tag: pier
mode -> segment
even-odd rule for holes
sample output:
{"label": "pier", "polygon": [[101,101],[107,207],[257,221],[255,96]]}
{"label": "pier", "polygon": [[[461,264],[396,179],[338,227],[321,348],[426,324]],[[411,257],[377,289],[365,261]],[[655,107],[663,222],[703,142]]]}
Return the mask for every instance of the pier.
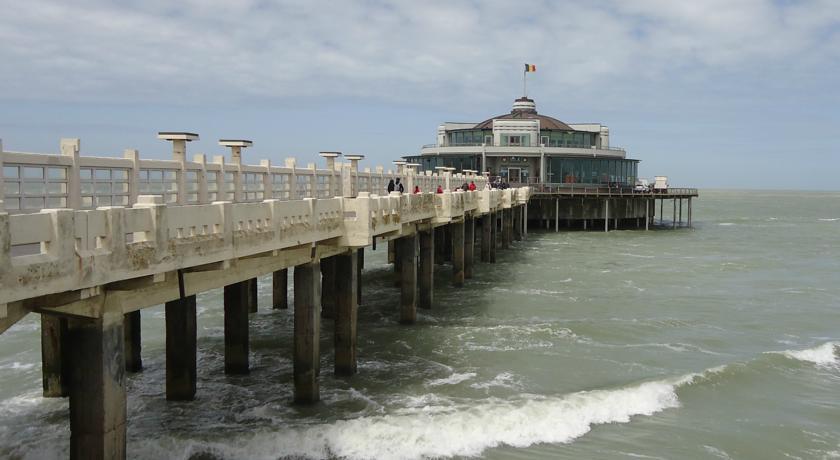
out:
{"label": "pier", "polygon": [[[292,158],[279,168],[263,160],[258,166],[244,164],[241,152],[252,144],[246,140],[221,140],[219,144],[231,150],[230,164],[221,155],[209,163],[202,154],[187,160],[186,143],[199,137],[191,133],[161,133],[159,137],[172,143],[172,160],[141,160],[136,150],[127,150],[123,158],[83,157],[78,139],[63,139],[59,156],[4,151],[0,157],[4,195],[0,213],[0,334],[30,313],[41,314],[42,331],[43,393],[46,397],[70,396],[71,458],[125,458],[126,431],[126,373],[141,371],[140,309],[165,304],[166,342],[166,400],[191,401],[196,395],[196,294],[212,289],[224,289],[224,372],[231,374],[249,373],[249,312],[256,310],[256,277],[272,274],[273,308],[289,308],[287,273],[292,269],[294,288],[294,401],[305,404],[319,401],[319,336],[322,316],[334,319],[335,374],[349,377],[356,373],[357,309],[364,298],[361,274],[364,248],[388,248],[401,294],[393,309],[402,324],[415,323],[417,308],[434,308],[434,264],[446,259],[452,266],[451,284],[462,287],[475,272],[474,247],[480,239],[480,260],[494,264],[496,248],[506,248],[527,233],[525,214],[531,191],[528,187],[494,190],[485,187],[485,177],[473,174],[417,172],[412,166],[398,163],[394,171],[358,169],[359,155],[346,155],[341,163],[337,152],[322,152],[327,169],[298,168]],[[409,191],[417,185],[423,193],[386,193],[386,184],[399,176]],[[466,180],[476,183],[477,191],[452,191]],[[431,193],[440,186],[444,193]]]}

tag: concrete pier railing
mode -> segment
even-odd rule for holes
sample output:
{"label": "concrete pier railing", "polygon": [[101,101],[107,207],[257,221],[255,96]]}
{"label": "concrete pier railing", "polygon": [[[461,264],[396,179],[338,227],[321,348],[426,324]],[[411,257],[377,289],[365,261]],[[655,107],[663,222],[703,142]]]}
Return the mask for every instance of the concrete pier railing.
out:
{"label": "concrete pier railing", "polygon": [[[336,163],[337,152],[322,152],[328,168],[299,170],[290,159],[285,168],[241,165],[241,151],[250,141],[224,140],[219,143],[232,149],[233,164],[184,161],[186,141],[198,137],[188,133],[161,133],[162,138],[173,142],[173,161],[139,160],[135,151],[124,159],[80,158],[78,140],[63,141],[61,156],[1,152],[0,203],[0,334],[31,312],[40,314],[44,396],[70,398],[70,458],[124,458],[126,454],[126,373],[142,369],[139,309],[165,304],[166,334],[166,399],[193,400],[197,390],[197,293],[223,288],[225,373],[249,373],[249,313],[257,310],[257,277],[271,275],[273,309],[288,309],[288,269],[293,269],[294,303],[294,401],[304,404],[319,400],[321,317],[333,319],[335,374],[349,376],[356,372],[357,310],[362,297],[363,248],[385,242],[401,293],[394,309],[402,324],[415,323],[418,308],[434,308],[434,259],[452,264],[451,283],[458,288],[472,277],[476,244],[480,240],[480,261],[495,263],[497,247],[508,248],[527,233],[529,187],[490,191],[482,176],[453,174],[417,174],[411,165],[397,164],[397,171],[358,172],[358,156],[349,156],[350,164]],[[387,181],[400,177],[407,192],[419,186],[421,193],[386,192]],[[467,182],[475,182],[476,191],[452,190]]]}

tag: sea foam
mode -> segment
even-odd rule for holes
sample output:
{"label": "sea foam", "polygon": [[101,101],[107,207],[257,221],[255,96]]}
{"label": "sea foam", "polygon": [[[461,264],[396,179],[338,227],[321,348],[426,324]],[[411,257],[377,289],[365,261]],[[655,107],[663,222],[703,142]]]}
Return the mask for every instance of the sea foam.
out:
{"label": "sea foam", "polygon": [[593,425],[611,423],[628,423],[633,416],[648,415],[680,406],[676,391],[678,387],[689,384],[704,374],[688,374],[680,378],[652,381],[617,389],[586,391],[556,397],[524,394],[510,400],[490,398],[467,404],[439,408],[424,406],[390,415],[365,417],[306,427],[290,428],[240,437],[223,443],[169,439],[133,446],[140,457],[153,457],[157,454],[185,458],[205,452],[223,458],[257,458],[274,459],[281,457],[372,459],[416,459],[429,457],[477,456],[487,449],[502,445],[524,447],[539,443],[568,443],[590,431]]}
{"label": "sea foam", "polygon": [[792,359],[814,363],[820,366],[838,365],[838,357],[834,348],[840,345],[838,342],[826,342],[826,343],[809,349],[799,350],[787,350],[773,353],[781,354]]}

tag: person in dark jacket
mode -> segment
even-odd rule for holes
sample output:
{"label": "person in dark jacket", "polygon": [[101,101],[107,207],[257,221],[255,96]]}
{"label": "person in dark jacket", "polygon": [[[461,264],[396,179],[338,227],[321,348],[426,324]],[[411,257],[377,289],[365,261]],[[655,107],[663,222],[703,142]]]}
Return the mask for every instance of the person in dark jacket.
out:
{"label": "person in dark jacket", "polygon": [[388,184],[387,187],[388,194],[389,193],[395,191],[395,184],[393,179],[391,179]]}
{"label": "person in dark jacket", "polygon": [[404,191],[404,187],[402,183],[400,182],[400,178],[396,178],[395,186],[396,186],[398,192],[403,193]]}

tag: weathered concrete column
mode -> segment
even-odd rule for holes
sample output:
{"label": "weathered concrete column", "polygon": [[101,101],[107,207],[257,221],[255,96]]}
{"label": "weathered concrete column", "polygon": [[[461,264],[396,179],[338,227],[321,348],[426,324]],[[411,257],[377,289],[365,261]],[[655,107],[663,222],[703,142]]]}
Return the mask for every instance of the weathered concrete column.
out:
{"label": "weathered concrete column", "polygon": [[417,242],[417,234],[403,237],[397,240],[397,256],[402,260],[401,269],[400,323],[404,324],[413,324],[416,320],[417,290],[417,254],[416,250]]}
{"label": "weathered concrete column", "polygon": [[510,215],[507,209],[501,209],[499,214],[501,222],[500,226],[501,234],[501,245],[502,249],[509,249],[510,245],[510,240],[511,235],[509,231],[509,221]]}
{"label": "weathered concrete column", "polygon": [[492,225],[493,225],[491,212],[482,216],[482,227],[481,250],[480,257],[482,262],[490,262],[490,251],[492,240]]}
{"label": "weathered concrete column", "polygon": [[395,244],[394,240],[388,240],[387,242],[388,254],[388,263],[395,263],[395,256],[396,252],[395,248]]}
{"label": "weathered concrete column", "polygon": [[141,319],[140,310],[124,314],[124,345],[126,368],[127,372],[138,372],[142,370],[141,343]]}
{"label": "weathered concrete column", "polygon": [[490,248],[489,259],[490,263],[496,263],[496,250],[498,243],[498,229],[497,214],[493,212],[490,213],[491,218],[490,219],[491,223],[490,227],[491,231],[490,240]]}
{"label": "weathered concrete column", "polygon": [[71,364],[69,358],[67,319],[52,315],[41,314],[41,344],[43,397],[63,397],[69,394],[69,372]]}
{"label": "weathered concrete column", "polygon": [[358,254],[356,250],[350,250],[345,254],[335,256],[336,286],[335,324],[334,335],[335,357],[335,374],[348,376],[356,374],[357,366],[357,333],[358,299],[357,293],[358,285],[357,281],[358,273]]}
{"label": "weathered concrete column", "polygon": [[280,269],[272,273],[272,297],[273,309],[288,309],[288,269]]}
{"label": "weathered concrete column", "polygon": [[464,226],[464,275],[465,279],[471,279],[473,276],[474,258],[475,238],[475,219],[470,215],[465,217]]}
{"label": "weathered concrete column", "polygon": [[555,232],[559,232],[559,216],[560,212],[559,199],[558,197],[556,200],[555,198]]}
{"label": "weathered concrete column", "polygon": [[443,254],[445,262],[452,262],[453,245],[452,236],[452,224],[449,224],[442,227],[443,231],[444,239],[444,243]]}
{"label": "weathered concrete column", "polygon": [[434,229],[434,242],[433,247],[434,251],[434,255],[433,259],[435,264],[442,265],[445,261],[445,226],[441,226]]}
{"label": "weathered concrete column", "polygon": [[319,384],[318,379],[320,372],[319,348],[321,291],[320,265],[318,261],[296,266],[294,271],[294,400],[298,403],[313,403],[319,401]]}
{"label": "weathered concrete column", "polygon": [[327,257],[320,260],[321,280],[321,285],[328,288],[321,293],[321,314],[322,318],[335,318],[336,292],[334,288],[336,284],[336,261],[335,257]]}
{"label": "weathered concrete column", "polygon": [[645,214],[645,230],[648,231],[649,229],[650,220],[649,216],[650,206],[650,200],[645,200],[645,207],[646,205]]}
{"label": "weathered concrete column", "polygon": [[248,281],[248,288],[247,295],[248,309],[250,313],[256,313],[258,310],[258,278],[253,278]]}
{"label": "weathered concrete column", "polygon": [[609,231],[609,200],[604,200],[605,205],[604,224],[604,231],[607,232]]}
{"label": "weathered concrete column", "polygon": [[453,273],[453,277],[452,282],[454,287],[463,287],[465,276],[464,269],[465,233],[464,229],[465,225],[463,221],[450,223],[450,231],[452,247],[452,256],[451,254]]}
{"label": "weathered concrete column", "polygon": [[[194,399],[196,391],[196,355],[197,351],[196,340],[197,329],[196,324],[196,297],[194,295],[165,303],[166,333],[166,400],[188,401]],[[245,310],[245,320],[247,325],[247,310]]]}
{"label": "weathered concrete column", "polygon": [[672,199],[673,204],[672,223],[672,228],[676,229],[677,223],[677,215],[676,217],[677,208],[676,199]]}
{"label": "weathered concrete column", "polygon": [[419,232],[419,265],[418,269],[419,287],[419,307],[425,309],[432,309],[434,298],[434,271],[436,236],[435,238],[436,231],[433,227],[428,230]]}
{"label": "weathered concrete column", "polygon": [[513,209],[513,236],[515,241],[522,241],[522,220],[523,216],[522,210],[523,206],[515,206]]}
{"label": "weathered concrete column", "polygon": [[690,196],[688,199],[688,207],[687,224],[689,228],[692,228],[692,199]]}
{"label": "weathered concrete column", "polygon": [[68,343],[72,343],[68,354],[72,363],[70,375],[69,401],[71,438],[70,443],[70,459],[124,459],[126,455],[126,400],[123,322],[124,318],[122,312],[106,312],[101,319],[68,319]]}
{"label": "weathered concrete column", "polygon": [[364,260],[365,248],[358,248],[357,251],[357,286],[356,290],[357,294],[357,305],[361,305],[362,301],[362,288],[363,284],[362,279],[362,273],[364,266]]}
{"label": "weathered concrete column", "polygon": [[248,291],[250,287],[250,280],[232,284],[224,287],[224,331],[225,353],[225,374],[247,374],[249,370],[249,343],[248,310]]}
{"label": "weathered concrete column", "polygon": [[523,208],[522,213],[523,211],[523,236],[527,236],[528,232],[528,205],[527,203],[521,208]]}

